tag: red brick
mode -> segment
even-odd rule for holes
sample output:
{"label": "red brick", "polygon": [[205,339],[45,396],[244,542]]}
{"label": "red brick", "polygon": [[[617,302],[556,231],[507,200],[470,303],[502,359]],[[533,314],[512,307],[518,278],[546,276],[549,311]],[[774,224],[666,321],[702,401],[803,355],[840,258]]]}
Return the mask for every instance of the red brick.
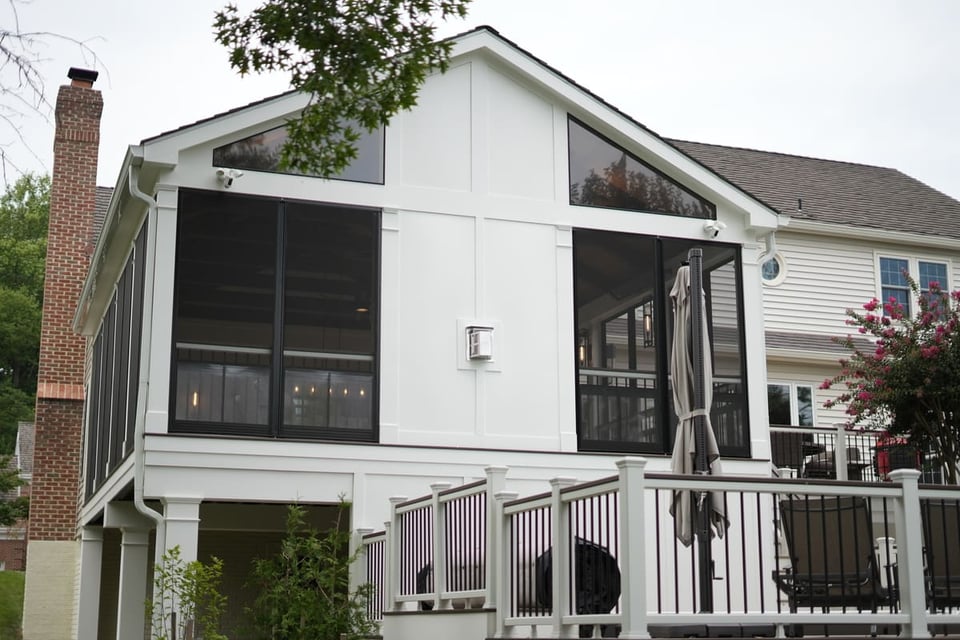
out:
{"label": "red brick", "polygon": [[39,368],[33,481],[31,489],[31,511],[28,534],[30,540],[73,540],[76,534],[77,512],[81,494],[80,475],[83,414],[83,393],[86,338],[73,332],[72,322],[94,246],[94,214],[102,97],[99,91],[81,86],[61,86],[57,100],[52,181]]}

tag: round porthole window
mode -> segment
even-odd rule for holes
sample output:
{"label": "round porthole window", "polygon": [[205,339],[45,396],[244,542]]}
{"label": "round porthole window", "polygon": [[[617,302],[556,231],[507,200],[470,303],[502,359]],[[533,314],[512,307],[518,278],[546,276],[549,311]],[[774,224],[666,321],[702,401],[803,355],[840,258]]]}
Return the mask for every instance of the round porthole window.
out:
{"label": "round porthole window", "polygon": [[761,267],[761,274],[764,284],[773,286],[781,283],[786,278],[786,268],[784,260],[780,252],[776,254],[763,263]]}

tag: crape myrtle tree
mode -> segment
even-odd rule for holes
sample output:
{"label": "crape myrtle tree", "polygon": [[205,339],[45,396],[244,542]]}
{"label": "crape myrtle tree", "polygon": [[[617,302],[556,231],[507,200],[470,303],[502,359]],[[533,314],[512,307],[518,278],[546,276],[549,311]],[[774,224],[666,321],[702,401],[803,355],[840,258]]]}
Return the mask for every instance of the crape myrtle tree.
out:
{"label": "crape myrtle tree", "polygon": [[281,152],[281,167],[292,172],[330,177],[339,173],[357,156],[356,143],[363,131],[372,131],[387,124],[392,116],[415,105],[418,91],[429,71],[447,69],[452,42],[435,40],[435,19],[465,18],[470,0],[267,0],[245,16],[231,3],[214,15],[215,39],[229,50],[230,65],[242,75],[277,71],[289,73],[292,87],[311,96],[308,105],[287,127],[288,138]]}
{"label": "crape myrtle tree", "polygon": [[849,425],[886,430],[891,436],[904,438],[919,451],[932,453],[934,464],[942,466],[948,484],[957,484],[960,458],[960,290],[947,292],[936,282],[931,282],[927,290],[921,292],[915,280],[907,276],[918,310],[912,314],[893,298],[884,302],[873,299],[863,305],[863,310],[847,310],[847,324],[856,328],[860,341],[852,334],[838,341],[850,350],[850,357],[840,360],[841,372],[823,382],[821,389],[838,388],[842,390],[837,397],[824,403],[826,407],[845,406]]}

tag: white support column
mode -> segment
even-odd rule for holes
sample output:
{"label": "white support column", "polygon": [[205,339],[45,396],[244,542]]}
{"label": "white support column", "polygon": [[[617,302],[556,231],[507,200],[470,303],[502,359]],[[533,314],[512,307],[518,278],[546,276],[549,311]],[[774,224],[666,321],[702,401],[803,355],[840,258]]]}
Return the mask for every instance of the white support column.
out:
{"label": "white support column", "polygon": [[100,592],[103,540],[103,528],[98,526],[84,526],[81,533],[80,581],[78,611],[77,640],[97,640],[100,605]]}
{"label": "white support column", "polygon": [[926,619],[926,603],[923,561],[923,546],[920,501],[918,491],[918,483],[921,472],[913,469],[899,469],[890,472],[889,477],[895,483],[902,483],[902,496],[895,501],[895,522],[897,534],[897,557],[901,610],[909,615],[909,623],[902,628],[901,636],[912,638],[931,638]]}
{"label": "white support column", "polygon": [[485,569],[484,582],[486,597],[484,607],[490,609],[495,608],[497,600],[496,569],[498,565],[498,555],[500,551],[496,544],[497,530],[499,526],[496,495],[504,489],[507,466],[490,466],[485,468],[486,480],[486,523],[485,532],[486,540],[485,549],[481,552],[485,553]]}
{"label": "white support column", "polygon": [[165,550],[157,549],[157,560],[161,557],[166,550],[179,545],[181,559],[185,564],[198,559],[199,510],[202,499],[195,497],[172,497],[168,496],[162,498],[166,531],[165,536]]}
{"label": "white support column", "polygon": [[137,528],[122,528],[119,589],[118,596],[117,627],[117,640],[125,640],[143,637],[145,622],[145,605],[147,587],[149,530]]}
{"label": "white support column", "polygon": [[431,499],[433,518],[432,522],[433,536],[433,566],[434,588],[434,610],[438,611],[442,608],[452,608],[452,604],[449,600],[442,598],[442,594],[448,590],[447,586],[446,551],[447,537],[445,511],[445,505],[440,502],[439,494],[452,486],[450,482],[436,482],[430,484],[432,495]]}
{"label": "white support column", "polygon": [[[646,621],[646,583],[647,577],[645,568],[646,528],[644,473],[647,462],[644,458],[627,458],[616,461],[619,472],[620,500],[620,523],[622,586],[622,630],[619,638],[632,639],[650,638]],[[651,526],[656,527],[657,523],[655,518]]]}
{"label": "white support column", "polygon": [[400,592],[401,576],[400,560],[401,556],[400,541],[401,532],[396,507],[408,499],[404,496],[391,496],[389,500],[391,507],[391,520],[385,523],[386,537],[384,566],[385,564],[385,587],[388,591],[385,606],[385,611],[400,611],[403,605],[396,599]]}
{"label": "white support column", "polygon": [[841,423],[836,425],[836,431],[834,449],[834,464],[836,479],[839,481],[846,481],[849,479],[848,472],[848,458],[847,453],[846,430],[844,425]]}
{"label": "white support column", "polygon": [[570,599],[570,591],[568,586],[575,577],[575,570],[571,566],[571,541],[569,535],[569,510],[560,497],[562,488],[576,484],[576,479],[567,477],[558,477],[550,480],[552,497],[551,504],[551,534],[552,596],[551,606],[554,632],[558,638],[573,637],[572,628],[563,625],[562,618],[574,610]]}
{"label": "white support column", "polygon": [[515,545],[511,534],[510,519],[504,515],[504,504],[519,497],[519,493],[515,491],[499,491],[494,496],[496,501],[495,536],[494,545],[497,549],[498,564],[494,572],[494,580],[497,581],[496,594],[499,603],[496,607],[496,622],[495,637],[507,637],[511,636],[511,630],[506,627],[505,620],[510,613],[514,596],[512,592],[512,570],[510,559],[511,555],[510,551]]}

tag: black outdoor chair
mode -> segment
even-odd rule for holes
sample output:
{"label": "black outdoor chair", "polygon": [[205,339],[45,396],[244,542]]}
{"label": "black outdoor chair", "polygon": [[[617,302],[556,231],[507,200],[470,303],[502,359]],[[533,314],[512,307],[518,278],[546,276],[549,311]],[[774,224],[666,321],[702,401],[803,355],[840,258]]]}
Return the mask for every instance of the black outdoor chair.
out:
{"label": "black outdoor chair", "polygon": [[[880,606],[889,603],[889,592],[882,586],[874,545],[869,504],[864,497],[834,497],[808,498],[801,496],[781,500],[779,504],[781,525],[787,545],[791,566],[775,574],[777,584],[787,597],[790,611],[795,612],[805,608],[811,611],[877,611]],[[803,633],[802,627],[797,626],[787,630],[788,634]]]}
{"label": "black outdoor chair", "polygon": [[925,571],[928,605],[935,610],[943,610],[960,606],[960,509],[956,501],[929,500],[923,503],[921,507],[923,533],[924,539]]}

